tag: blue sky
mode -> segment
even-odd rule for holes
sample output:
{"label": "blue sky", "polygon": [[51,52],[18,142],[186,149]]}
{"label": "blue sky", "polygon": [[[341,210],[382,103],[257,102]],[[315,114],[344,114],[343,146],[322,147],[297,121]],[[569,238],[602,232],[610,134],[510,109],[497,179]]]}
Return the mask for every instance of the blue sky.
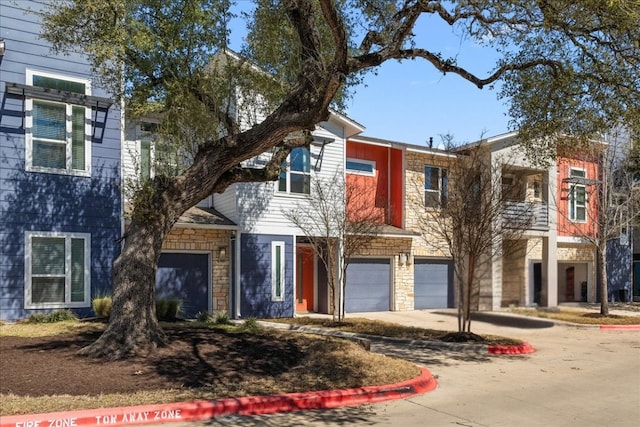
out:
{"label": "blue sky", "polygon": [[[452,134],[456,143],[472,142],[484,137],[493,136],[507,132],[509,119],[506,115],[507,109],[503,100],[497,100],[497,90],[492,90],[487,87],[481,90],[457,75],[440,73],[429,63],[424,60],[396,62],[386,62],[377,70],[377,74],[369,74],[347,106],[347,115],[366,128],[362,135],[415,144],[428,144],[429,137],[433,137],[435,147],[441,140],[440,135]],[[460,65],[482,77],[489,75],[495,64],[495,53],[469,40],[461,41],[450,27],[438,19],[426,17],[420,19],[415,28],[417,47],[425,47],[440,51],[444,57],[455,57]],[[232,49],[239,49],[242,36],[240,22],[234,24],[231,45]],[[244,8],[251,3],[239,0],[239,7]]]}

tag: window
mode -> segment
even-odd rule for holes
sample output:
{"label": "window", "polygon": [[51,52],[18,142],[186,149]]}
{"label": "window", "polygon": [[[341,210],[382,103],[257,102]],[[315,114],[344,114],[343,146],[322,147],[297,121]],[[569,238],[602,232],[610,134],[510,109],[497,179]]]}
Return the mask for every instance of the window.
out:
{"label": "window", "polygon": [[586,179],[586,171],[582,169],[576,169],[570,168],[570,178],[578,178],[577,182],[571,182],[569,189],[569,217],[571,221],[580,222],[586,222],[586,188],[584,184],[579,183],[581,179]]}
{"label": "window", "polygon": [[285,261],[284,259],[285,255],[284,251],[285,247],[285,242],[275,241],[272,244],[271,281],[272,283],[272,301],[284,301],[285,273]]}
{"label": "window", "polygon": [[159,135],[158,130],[158,124],[150,122],[141,122],[139,125],[140,129],[139,152],[139,171],[140,177],[143,181],[152,178],[157,175],[174,176],[180,173],[179,163],[180,163],[178,150]]}
{"label": "window", "polygon": [[375,161],[364,160],[360,159],[346,158],[346,171],[349,173],[359,174],[373,176],[375,175]]}
{"label": "window", "polygon": [[310,153],[308,147],[299,147],[292,150],[289,156],[289,167],[280,174],[278,189],[281,192],[304,194],[310,194]]}
{"label": "window", "polygon": [[[91,110],[85,107],[66,103],[33,99],[27,99],[25,103],[27,136],[26,141],[26,169],[30,171],[56,173],[65,173],[88,176],[90,172],[91,155],[90,150],[91,146],[89,137],[91,130]],[[90,86],[89,81],[34,72],[27,70],[27,84],[44,88],[90,95]]]}
{"label": "window", "polygon": [[533,197],[539,200],[542,196],[542,185],[541,181],[537,180],[532,181],[533,193]]}
{"label": "window", "polygon": [[153,138],[154,134],[157,130],[157,124],[149,122],[140,122],[139,126],[141,135],[140,146],[140,155],[139,159],[140,163],[140,177],[143,181],[152,178],[152,152]]}
{"label": "window", "polygon": [[437,167],[429,166],[425,166],[425,206],[429,208],[434,208],[445,207],[448,193],[447,182],[447,170]]}
{"label": "window", "polygon": [[25,308],[56,308],[87,307],[90,303],[90,235],[83,233],[68,234],[49,232],[25,232]]}

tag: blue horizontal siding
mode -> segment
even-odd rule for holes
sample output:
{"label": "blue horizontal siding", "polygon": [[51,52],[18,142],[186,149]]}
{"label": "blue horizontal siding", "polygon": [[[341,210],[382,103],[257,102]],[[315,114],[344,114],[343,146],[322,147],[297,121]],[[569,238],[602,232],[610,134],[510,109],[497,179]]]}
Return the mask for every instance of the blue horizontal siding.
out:
{"label": "blue horizontal siding", "polygon": [[[241,317],[246,318],[252,317],[263,318],[293,317],[294,312],[293,285],[294,287],[293,268],[294,257],[293,252],[293,236],[248,234],[241,234],[241,266],[240,279]],[[272,301],[271,270],[272,241],[285,241],[285,285],[283,301]]]}
{"label": "blue horizontal siding", "polygon": [[[20,97],[8,96],[5,92],[6,82],[26,84],[26,69],[91,79],[90,66],[85,56],[75,53],[69,55],[53,54],[48,44],[39,35],[40,29],[39,16],[35,13],[49,2],[38,1],[3,2],[0,10],[2,33],[7,49],[2,59],[0,78],[0,319],[12,320],[22,318],[40,310],[24,310],[24,244],[26,231],[90,233],[91,237],[91,296],[103,295],[110,292],[112,284],[112,264],[120,249],[121,225],[121,151],[120,112],[117,105],[112,105],[107,112],[92,113],[95,129],[91,143],[91,177],[83,177],[25,171],[25,138],[24,101]],[[105,91],[93,85],[92,96],[110,97]],[[91,313],[90,307],[77,310],[83,316]]]}

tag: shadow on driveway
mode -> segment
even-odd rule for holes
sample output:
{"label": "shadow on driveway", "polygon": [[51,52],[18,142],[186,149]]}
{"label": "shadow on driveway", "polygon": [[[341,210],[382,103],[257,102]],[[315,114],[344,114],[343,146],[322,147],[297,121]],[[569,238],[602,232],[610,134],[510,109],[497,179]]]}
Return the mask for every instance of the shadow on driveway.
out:
{"label": "shadow on driveway", "polygon": [[[471,314],[471,320],[477,322],[482,322],[492,324],[498,326],[526,329],[539,329],[550,328],[554,326],[554,322],[542,319],[493,313],[489,312],[475,312]],[[452,316],[457,316],[457,312],[451,312],[437,311],[433,314]]]}

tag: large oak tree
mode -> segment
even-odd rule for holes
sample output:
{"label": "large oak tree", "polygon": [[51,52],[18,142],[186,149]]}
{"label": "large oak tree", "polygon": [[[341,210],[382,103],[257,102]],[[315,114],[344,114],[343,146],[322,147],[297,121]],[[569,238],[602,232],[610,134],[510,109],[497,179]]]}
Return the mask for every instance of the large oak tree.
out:
{"label": "large oak tree", "polygon": [[[86,52],[102,82],[126,102],[128,114],[161,113],[163,130],[174,142],[190,148],[189,162],[174,176],[157,176],[139,190],[131,220],[123,239],[122,253],[114,263],[113,304],[109,326],[97,341],[82,351],[87,355],[116,358],[143,353],[165,343],[165,337],[154,315],[154,277],[163,241],[181,214],[204,198],[237,182],[276,180],[282,162],[292,147],[308,143],[308,131],[328,118],[330,105],[337,108],[364,74],[392,60],[424,60],[443,73],[470,81],[469,91],[503,81],[501,95],[510,102],[513,125],[543,149],[547,140],[533,138],[560,132],[583,138],[622,121],[634,132],[638,131],[640,34],[637,18],[639,6],[636,1],[568,0],[471,0],[455,1],[399,0],[257,0],[255,10],[246,17],[249,29],[242,55],[249,63],[222,61],[211,67],[212,57],[226,48],[231,7],[230,0],[53,0],[44,18],[44,35],[58,51],[75,50]],[[495,49],[501,57],[493,68],[478,75],[441,53],[438,39],[423,46],[416,45],[416,23],[419,19],[444,21],[462,38]],[[279,146],[263,169],[244,168],[244,161]],[[242,111],[245,106],[266,117],[255,125]],[[262,102],[251,104],[259,92]]]}

